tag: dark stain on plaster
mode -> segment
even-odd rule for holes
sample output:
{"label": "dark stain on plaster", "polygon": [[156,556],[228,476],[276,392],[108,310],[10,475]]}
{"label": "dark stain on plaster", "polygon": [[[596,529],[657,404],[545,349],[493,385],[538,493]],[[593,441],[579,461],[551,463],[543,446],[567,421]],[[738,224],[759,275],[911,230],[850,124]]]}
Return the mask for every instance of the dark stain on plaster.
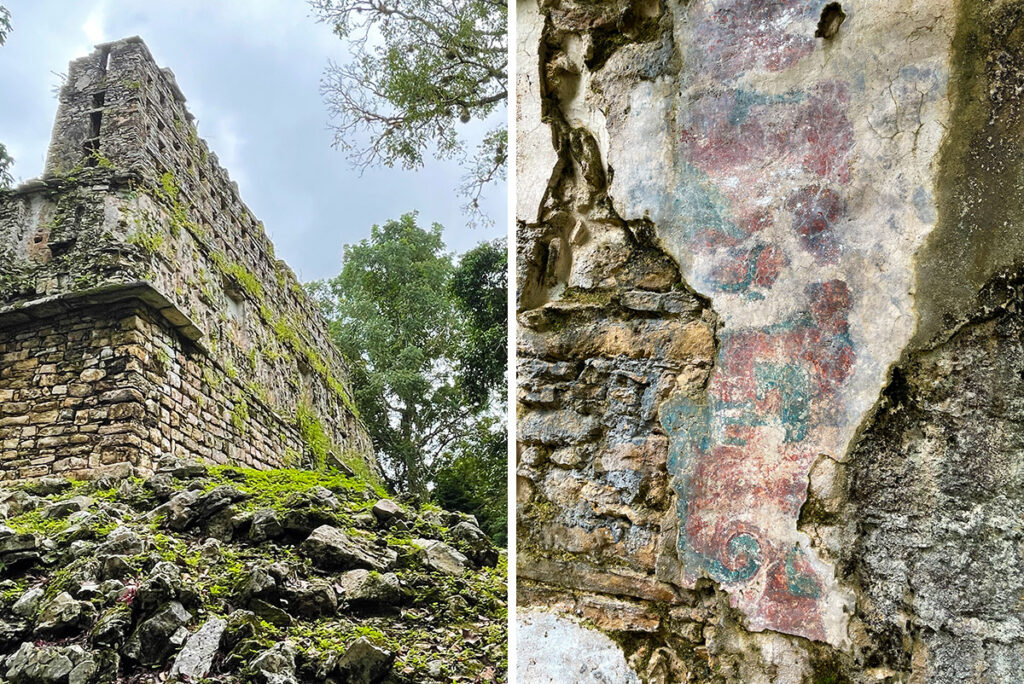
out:
{"label": "dark stain on plaster", "polygon": [[958,4],[949,81],[950,126],[940,150],[935,190],[938,221],[917,255],[916,296],[918,328],[910,348],[926,347],[946,340],[979,304],[979,291],[995,274],[1020,267],[1024,261],[1024,104],[1018,94],[1024,86],[1024,1],[984,2],[961,0]]}
{"label": "dark stain on plaster", "polygon": [[839,2],[830,2],[823,9],[819,20],[815,34],[815,38],[832,39],[837,34],[847,15],[843,10]]}
{"label": "dark stain on plaster", "polygon": [[[851,450],[846,508],[841,512],[850,527],[838,566],[842,579],[858,589],[857,617],[868,641],[859,654],[863,667],[883,667],[941,682],[965,681],[983,659],[992,666],[990,681],[1017,681],[1019,662],[1008,654],[1020,652],[1016,637],[979,646],[985,637],[949,628],[967,618],[991,626],[1016,614],[1014,599],[1024,587],[1018,529],[1001,524],[1001,520],[1021,518],[1022,475],[1016,457],[1024,441],[1019,432],[1021,384],[1024,377],[1024,316],[1024,276],[997,275],[980,289],[978,307],[940,344],[908,353],[894,371],[876,410]],[[917,661],[916,653],[927,653],[927,658]]]}

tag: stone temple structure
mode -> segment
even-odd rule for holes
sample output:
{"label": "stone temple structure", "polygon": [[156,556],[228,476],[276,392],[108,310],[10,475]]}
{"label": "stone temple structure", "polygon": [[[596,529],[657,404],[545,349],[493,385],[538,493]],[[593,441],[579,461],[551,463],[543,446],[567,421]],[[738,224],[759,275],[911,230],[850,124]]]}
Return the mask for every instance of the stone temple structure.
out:
{"label": "stone temple structure", "polygon": [[377,470],[369,440],[353,405],[346,363],[329,340],[326,324],[286,264],[276,258],[262,225],[239,198],[238,189],[198,134],[172,72],[158,67],[141,39],[131,38],[98,46],[93,54],[72,62],[62,89],[44,176],[0,196],[0,480],[57,474],[83,478],[151,472],[155,458],[169,454],[260,468],[332,460],[366,475]]}
{"label": "stone temple structure", "polygon": [[520,676],[527,681],[1024,682],[1024,526],[1022,286],[1024,279],[1024,2],[957,0],[609,0],[519,0],[517,4],[519,385],[518,542]]}

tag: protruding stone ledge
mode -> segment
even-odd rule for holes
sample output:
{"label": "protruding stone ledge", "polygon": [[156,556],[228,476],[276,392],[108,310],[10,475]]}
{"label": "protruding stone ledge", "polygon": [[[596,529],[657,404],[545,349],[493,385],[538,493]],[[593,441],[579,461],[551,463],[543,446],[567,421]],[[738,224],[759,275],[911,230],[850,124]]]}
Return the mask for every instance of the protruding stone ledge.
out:
{"label": "protruding stone ledge", "polygon": [[606,593],[619,596],[629,596],[641,599],[672,604],[681,603],[680,597],[676,589],[671,585],[637,573],[622,570],[614,571],[581,563],[562,562],[520,554],[517,565],[517,577],[556,584],[567,588]]}
{"label": "protruding stone ledge", "polygon": [[149,305],[185,338],[202,347],[201,341],[205,335],[193,321],[172,301],[146,281],[135,281],[126,283],[114,283],[75,292],[62,293],[0,306],[0,330],[11,327],[60,315],[83,308],[107,305],[124,301],[137,300]]}

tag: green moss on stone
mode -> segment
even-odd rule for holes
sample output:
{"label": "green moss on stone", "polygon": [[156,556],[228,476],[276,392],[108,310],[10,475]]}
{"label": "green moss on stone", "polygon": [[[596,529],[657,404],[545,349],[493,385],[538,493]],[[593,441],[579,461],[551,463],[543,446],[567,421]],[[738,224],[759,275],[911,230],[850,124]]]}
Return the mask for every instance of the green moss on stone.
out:
{"label": "green moss on stone", "polygon": [[317,466],[321,467],[326,464],[328,455],[333,445],[318,417],[308,408],[300,404],[296,411],[296,422],[300,433]]}
{"label": "green moss on stone", "polygon": [[239,393],[235,398],[233,407],[231,411],[231,422],[236,431],[241,435],[245,435],[248,427],[249,417],[248,404],[245,398]]}
{"label": "green moss on stone", "polygon": [[126,236],[126,242],[138,248],[145,253],[149,255],[154,255],[158,253],[164,244],[164,235],[160,232],[144,226],[140,226]]}

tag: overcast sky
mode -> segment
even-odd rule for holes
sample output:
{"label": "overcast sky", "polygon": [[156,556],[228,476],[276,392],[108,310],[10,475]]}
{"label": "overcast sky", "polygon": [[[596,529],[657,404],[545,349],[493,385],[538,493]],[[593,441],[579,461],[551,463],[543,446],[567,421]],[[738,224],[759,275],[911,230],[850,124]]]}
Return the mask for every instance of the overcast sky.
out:
{"label": "overcast sky", "polygon": [[[368,169],[360,176],[342,152],[332,149],[326,109],[319,93],[319,81],[329,59],[344,60],[346,47],[326,26],[315,22],[305,0],[176,0],[158,3],[142,0],[0,0],[11,11],[13,30],[6,45],[0,48],[0,138],[16,161],[12,172],[19,182],[41,174],[57,103],[53,89],[70,60],[89,53],[96,43],[137,35],[144,39],[160,66],[172,68],[202,135],[240,188],[242,198],[265,225],[278,251],[303,281],[332,276],[339,271],[342,245],[368,237],[371,226],[413,210],[420,211],[420,226],[441,222],[450,251],[462,252],[483,240],[505,235],[505,187],[490,188],[484,208],[495,222],[494,227],[469,229],[460,210],[463,200],[454,192],[463,173],[455,163],[428,160],[426,167],[416,172],[385,168]],[[470,123],[465,130],[480,136],[485,125]]]}

